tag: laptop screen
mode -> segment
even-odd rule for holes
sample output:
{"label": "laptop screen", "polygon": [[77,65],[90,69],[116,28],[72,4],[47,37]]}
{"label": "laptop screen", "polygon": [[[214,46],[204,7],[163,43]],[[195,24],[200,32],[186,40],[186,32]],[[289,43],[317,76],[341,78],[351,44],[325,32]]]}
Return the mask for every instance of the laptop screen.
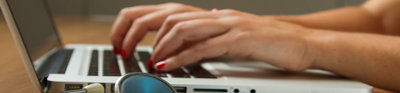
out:
{"label": "laptop screen", "polygon": [[28,53],[31,62],[35,62],[38,58],[47,53],[51,50],[58,47],[59,48],[61,47],[61,43],[58,37],[57,32],[54,26],[53,27],[53,22],[50,15],[46,5],[46,2],[43,0],[7,0],[8,5],[16,24],[17,28],[18,31],[22,39],[24,45]]}

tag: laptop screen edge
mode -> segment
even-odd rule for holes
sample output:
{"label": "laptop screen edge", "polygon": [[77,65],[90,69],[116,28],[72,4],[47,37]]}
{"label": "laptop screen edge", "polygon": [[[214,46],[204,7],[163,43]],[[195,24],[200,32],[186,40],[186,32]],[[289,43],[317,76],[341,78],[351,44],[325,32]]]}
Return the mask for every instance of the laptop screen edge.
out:
{"label": "laptop screen edge", "polygon": [[[35,60],[31,60],[30,56],[28,52],[27,48],[26,48],[21,35],[19,31],[18,32],[18,27],[13,16],[13,14],[9,6],[8,0],[0,0],[0,6],[2,10],[3,14],[9,28],[11,34],[15,42],[17,48],[19,52],[26,71],[31,82],[34,87],[35,91],[38,91],[43,92],[43,86],[41,86],[39,79],[38,79],[36,71],[34,67],[33,66],[33,61]],[[57,45],[55,48],[62,48],[62,44],[60,38],[58,38],[58,42],[60,42],[58,47]],[[56,33],[57,37],[60,37],[59,36],[56,30]],[[48,8],[46,11],[49,12]],[[53,21],[51,17],[51,21]],[[50,17],[52,16],[50,15],[49,15]],[[47,9],[47,6],[46,7]]]}
{"label": "laptop screen edge", "polygon": [[4,17],[6,21],[12,36],[15,42],[17,48],[19,52],[26,71],[31,82],[34,86],[35,91],[38,91],[43,92],[39,82],[32,64],[26,51],[27,51],[23,43],[22,42],[21,36],[20,36],[13,18],[10,10],[9,9],[7,2],[7,0],[0,0],[0,6],[2,10],[3,14]]}

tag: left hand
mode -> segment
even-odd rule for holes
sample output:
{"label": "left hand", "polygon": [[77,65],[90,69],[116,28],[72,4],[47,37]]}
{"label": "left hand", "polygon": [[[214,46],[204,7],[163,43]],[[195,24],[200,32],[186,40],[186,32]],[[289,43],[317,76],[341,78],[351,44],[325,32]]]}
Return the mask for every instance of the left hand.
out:
{"label": "left hand", "polygon": [[159,62],[154,66],[155,69],[166,71],[175,69],[181,66],[189,65],[202,59],[224,55],[240,57],[247,57],[263,61],[270,64],[290,70],[297,71],[303,70],[309,68],[312,64],[311,57],[305,55],[311,50],[307,48],[307,41],[305,37],[308,31],[305,27],[298,25],[284,22],[265,17],[255,15],[228,9],[210,12],[193,12],[170,15],[163,23],[154,45],[154,50],[152,58],[155,62]]}

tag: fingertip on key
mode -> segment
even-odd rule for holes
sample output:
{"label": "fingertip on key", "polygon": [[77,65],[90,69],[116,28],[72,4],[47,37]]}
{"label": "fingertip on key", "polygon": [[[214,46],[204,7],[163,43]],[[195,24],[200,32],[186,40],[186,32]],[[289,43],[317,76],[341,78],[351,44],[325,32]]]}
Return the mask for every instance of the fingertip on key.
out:
{"label": "fingertip on key", "polygon": [[113,52],[114,54],[118,54],[119,53],[116,47],[114,45],[113,48]]}
{"label": "fingertip on key", "polygon": [[150,59],[149,60],[147,63],[147,67],[149,68],[152,68],[153,61]]}
{"label": "fingertip on key", "polygon": [[120,55],[123,57],[121,58],[126,58],[126,52],[123,48],[120,53]]}
{"label": "fingertip on key", "polygon": [[155,66],[157,70],[158,70],[162,69],[165,65],[165,61],[160,61],[162,62],[158,62]]}

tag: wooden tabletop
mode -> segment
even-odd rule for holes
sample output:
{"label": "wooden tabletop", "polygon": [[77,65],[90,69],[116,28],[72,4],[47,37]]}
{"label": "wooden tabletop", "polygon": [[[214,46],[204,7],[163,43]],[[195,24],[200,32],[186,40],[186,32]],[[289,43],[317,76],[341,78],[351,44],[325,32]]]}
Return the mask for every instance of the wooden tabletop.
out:
{"label": "wooden tabletop", "polygon": [[[4,19],[1,15],[0,18],[0,77],[0,92],[3,93],[34,93],[34,89],[33,84],[31,84],[29,80],[21,59],[21,58]],[[77,43],[102,44],[110,44],[109,33],[111,26],[113,22],[111,21],[107,21],[91,20],[92,18],[80,16],[59,16],[61,15],[55,17],[55,22],[61,38],[64,44]],[[154,37],[155,37],[155,32],[149,32],[143,40],[139,45],[151,45]],[[374,93],[391,93],[391,92],[375,88],[374,89]]]}

